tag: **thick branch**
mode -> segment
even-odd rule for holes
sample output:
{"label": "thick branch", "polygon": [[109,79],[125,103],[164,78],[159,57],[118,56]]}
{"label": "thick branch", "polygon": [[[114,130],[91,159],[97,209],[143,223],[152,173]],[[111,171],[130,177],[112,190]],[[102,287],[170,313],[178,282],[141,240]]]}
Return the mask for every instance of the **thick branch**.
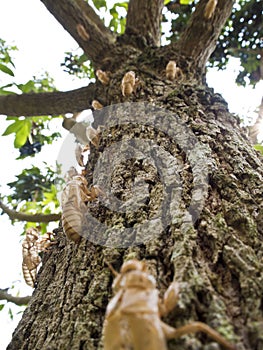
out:
{"label": "thick branch", "polygon": [[182,55],[196,63],[197,67],[203,71],[206,63],[214,49],[215,49],[217,40],[225,23],[231,12],[235,0],[218,0],[218,2],[214,12],[211,18],[207,19],[204,16],[207,0],[201,0],[197,5],[195,11],[191,17],[186,28],[182,34],[177,44]]}
{"label": "thick branch", "polygon": [[103,23],[91,7],[83,0],[74,0],[76,1],[64,0],[57,1],[51,0],[40,0],[65,29],[77,42],[84,51],[88,58],[96,65],[100,65],[102,60],[112,48],[115,41],[114,35],[105,27]]}
{"label": "thick branch", "polygon": [[0,96],[0,114],[11,116],[26,116],[49,115],[56,115],[81,111],[90,107],[92,101],[95,97],[95,91],[94,84],[89,84],[89,86],[82,88],[65,92],[36,93],[17,95],[12,95]]}
{"label": "thick branch", "polygon": [[160,38],[161,30],[160,32],[161,14],[164,3],[164,0],[148,0],[144,1],[138,0],[130,0],[128,9],[126,26],[126,30],[125,34],[130,35],[134,35],[138,37],[142,37],[146,39],[146,43],[151,45],[158,46],[160,45]]}
{"label": "thick branch", "polygon": [[19,306],[26,305],[27,305],[31,298],[31,296],[19,297],[12,296],[10,293],[9,295],[5,289],[0,289],[0,300],[5,300],[9,302],[11,302]]}
{"label": "thick branch", "polygon": [[46,223],[60,220],[61,214],[28,214],[16,211],[11,209],[4,204],[0,200],[0,207],[3,211],[3,212],[7,214],[11,220],[15,220],[16,219],[21,221],[34,222],[44,222]]}

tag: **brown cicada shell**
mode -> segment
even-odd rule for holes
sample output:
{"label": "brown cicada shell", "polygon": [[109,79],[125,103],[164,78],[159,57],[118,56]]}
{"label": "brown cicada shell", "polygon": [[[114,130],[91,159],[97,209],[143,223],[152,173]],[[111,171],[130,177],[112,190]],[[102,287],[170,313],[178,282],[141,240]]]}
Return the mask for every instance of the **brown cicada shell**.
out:
{"label": "brown cicada shell", "polygon": [[132,94],[134,90],[136,82],[135,75],[136,74],[132,71],[128,71],[124,76],[122,80],[121,87],[123,97],[124,96],[128,96]]}
{"label": "brown cicada shell", "polygon": [[204,12],[204,16],[206,19],[210,19],[213,15],[215,11],[215,9],[217,5],[217,0],[208,0],[207,4],[206,4]]}
{"label": "brown cicada shell", "polygon": [[92,201],[96,199],[102,192],[97,186],[93,186],[89,191],[87,181],[85,177],[81,175],[76,175],[67,183],[62,193],[61,199],[62,213],[62,226],[65,233],[68,239],[76,243],[79,243],[81,239],[81,235],[85,224],[85,213],[87,209],[86,205],[88,201]]}
{"label": "brown cicada shell", "polygon": [[173,282],[164,295],[163,301],[159,297],[159,293],[156,287],[156,280],[147,270],[146,263],[136,260],[129,260],[123,264],[119,274],[115,272],[116,278],[114,279],[112,287],[115,295],[110,301],[107,307],[103,329],[104,337],[104,350],[120,350],[127,349],[146,350],[168,350],[166,339],[173,339],[189,333],[203,332],[223,346],[225,349],[232,350],[236,348],[227,341],[218,333],[207,325],[201,322],[193,322],[176,329],[168,325],[161,321],[161,317],[170,312],[175,306],[179,297],[179,283]]}
{"label": "brown cicada shell", "polygon": [[34,287],[35,285],[37,269],[41,262],[41,258],[39,255],[40,252],[45,251],[54,243],[50,241],[53,239],[52,233],[47,233],[42,236],[39,236],[39,232],[34,228],[30,228],[26,230],[26,234],[25,238],[22,243],[22,255],[23,259],[22,264],[22,268],[23,274],[25,281],[29,286]]}

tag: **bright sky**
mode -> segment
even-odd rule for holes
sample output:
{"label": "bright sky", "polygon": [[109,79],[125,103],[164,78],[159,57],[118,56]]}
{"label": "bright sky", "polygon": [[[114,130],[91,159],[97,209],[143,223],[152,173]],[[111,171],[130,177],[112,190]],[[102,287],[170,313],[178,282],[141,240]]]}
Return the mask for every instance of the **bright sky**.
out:
{"label": "bright sky", "polygon": [[[0,37],[9,43],[17,45],[19,49],[15,56],[16,72],[16,83],[24,83],[34,75],[38,76],[46,70],[55,78],[55,86],[61,90],[68,90],[87,85],[87,81],[76,79],[72,81],[72,77],[63,72],[60,66],[64,58],[64,52],[79,48],[75,42],[44,7],[40,1],[32,0],[23,1],[19,0],[2,1],[0,16]],[[18,224],[12,227],[7,217],[4,215],[0,217],[1,232],[0,237],[0,288],[6,288],[15,285],[15,289],[11,291],[15,295],[19,289],[22,296],[31,293],[32,289],[26,286],[24,282],[20,284],[21,276],[21,240],[19,236],[22,231],[22,225]],[[255,90],[248,88],[237,88],[234,82],[236,63],[232,61],[230,70],[218,73],[208,74],[208,82],[210,86],[214,87],[216,92],[220,92],[228,102],[231,111],[243,116],[252,111],[260,104],[263,88],[262,81]],[[15,161],[18,153],[13,147],[13,136],[0,137],[0,148],[6,152],[1,152],[0,162],[2,171],[0,173],[1,192],[6,191],[5,183],[14,181],[15,175],[20,173],[25,167],[30,167],[32,163],[37,166],[43,159],[49,163],[56,161],[61,144],[56,145],[58,151],[54,153],[54,145],[45,147],[43,152],[35,159]],[[21,308],[8,304],[0,313],[0,350],[4,350],[9,342],[13,331],[21,315]],[[10,305],[14,316],[13,323],[7,313]],[[5,123],[0,123],[0,136],[6,128]],[[61,132],[60,127],[55,120],[54,125]],[[2,78],[0,74],[0,87]]]}

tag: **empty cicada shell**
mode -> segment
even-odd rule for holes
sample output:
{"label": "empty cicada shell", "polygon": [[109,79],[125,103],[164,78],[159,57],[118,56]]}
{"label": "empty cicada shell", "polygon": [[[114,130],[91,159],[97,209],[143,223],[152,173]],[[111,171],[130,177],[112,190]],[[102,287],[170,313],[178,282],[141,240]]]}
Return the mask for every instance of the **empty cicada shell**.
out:
{"label": "empty cicada shell", "polygon": [[99,110],[103,108],[103,106],[99,101],[95,100],[92,101],[92,106],[94,109],[95,110]]}
{"label": "empty cicada shell", "polygon": [[206,4],[204,12],[204,16],[206,19],[210,19],[213,15],[215,11],[215,9],[217,5],[217,0],[208,0],[207,4]]}
{"label": "empty cicada shell", "polygon": [[176,329],[163,322],[160,318],[167,314],[175,307],[179,297],[179,284],[173,281],[164,295],[163,300],[159,296],[156,280],[148,271],[145,263],[137,260],[130,260],[125,262],[122,266],[119,274],[114,270],[115,278],[113,284],[114,297],[111,299],[107,307],[105,319],[103,327],[104,339],[104,350],[138,349],[149,350],[168,350],[166,339],[173,339],[189,333],[203,332],[229,350],[233,350],[236,348],[222,337],[220,334],[204,323],[200,322],[193,322]]}
{"label": "empty cicada shell", "polygon": [[122,80],[121,86],[122,94],[123,96],[127,96],[131,95],[134,90],[135,85],[136,81],[135,76],[135,72],[131,71],[128,71],[124,76]]}
{"label": "empty cicada shell", "polygon": [[110,80],[108,75],[109,74],[105,72],[99,69],[99,70],[96,71],[96,75],[98,79],[102,84],[107,85],[108,85]]}
{"label": "empty cicada shell", "polygon": [[89,141],[97,148],[99,146],[100,138],[100,132],[96,130],[90,126],[89,125],[86,129],[86,135]]}

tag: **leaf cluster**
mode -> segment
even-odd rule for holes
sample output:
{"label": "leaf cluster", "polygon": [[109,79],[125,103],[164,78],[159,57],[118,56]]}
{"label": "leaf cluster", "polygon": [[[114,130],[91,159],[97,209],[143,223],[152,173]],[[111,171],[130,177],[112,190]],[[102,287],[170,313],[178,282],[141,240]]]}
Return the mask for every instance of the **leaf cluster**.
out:
{"label": "leaf cluster", "polygon": [[110,19],[110,21],[108,26],[114,33],[123,34],[125,29],[126,23],[126,17],[128,9],[128,1],[119,2],[115,2],[112,7],[108,8],[106,0],[93,0],[93,4],[96,9],[99,10],[104,9],[107,15]]}
{"label": "leaf cluster", "polygon": [[[64,184],[64,180],[60,177],[61,171],[60,166],[57,164],[55,168],[48,166],[46,162],[43,162],[45,167],[41,169],[36,166],[32,166],[23,170],[19,175],[16,175],[16,180],[7,184],[12,189],[12,193],[6,196],[5,199],[10,207],[21,212],[33,215],[38,213],[45,214],[53,214],[59,211],[60,205],[56,195],[61,189]],[[30,227],[35,227],[44,234],[47,230],[48,223],[27,222],[24,227],[24,230]]]}
{"label": "leaf cluster", "polygon": [[245,86],[247,81],[254,86],[259,80],[263,78],[260,69],[261,56],[263,47],[262,40],[262,4],[259,0],[253,1],[242,0],[234,6],[232,13],[226,24],[226,25],[219,38],[216,49],[211,58],[210,62],[220,68],[224,68],[230,56],[239,58],[242,68],[236,79],[237,84]]}
{"label": "leaf cluster", "polygon": [[33,202],[44,201],[45,193],[47,193],[54,191],[54,187],[52,191],[51,190],[52,186],[54,186],[57,178],[58,169],[53,170],[53,168],[48,166],[46,162],[44,162],[45,168],[42,172],[37,166],[33,166],[30,168],[25,169],[18,175],[16,175],[16,180],[7,184],[14,192],[9,196],[9,200],[15,200],[17,204],[23,201]]}
{"label": "leaf cluster", "polygon": [[[7,74],[11,76],[14,76],[13,70],[10,67],[15,68],[15,66],[11,56],[10,52],[18,50],[17,49],[17,47],[13,45],[14,46],[7,45],[6,41],[2,39],[0,39],[0,72]],[[1,89],[0,92],[1,94]]]}
{"label": "leaf cluster", "polygon": [[54,118],[50,116],[43,116],[39,117],[33,117],[29,118],[19,117],[7,117],[6,120],[13,121],[6,129],[2,135],[5,136],[15,133],[14,147],[19,149],[20,155],[18,159],[22,159],[28,156],[33,156],[37,153],[41,151],[42,146],[45,144],[50,144],[54,141],[61,136],[59,132],[49,132],[49,122]]}
{"label": "leaf cluster", "polygon": [[[33,215],[38,213],[47,214],[55,213],[59,207],[59,203],[57,199],[57,188],[54,184],[62,181],[59,177],[59,168],[54,170],[44,162],[45,166],[43,171],[36,166],[24,169],[17,177],[16,181],[7,184],[12,190],[12,195],[4,196],[13,211],[19,207],[19,211]],[[41,151],[43,144],[50,144],[62,135],[58,132],[53,132],[49,126],[54,117],[48,116],[32,117],[28,118],[22,117],[12,117],[10,116],[5,119],[10,122],[3,134],[3,136],[14,134],[14,147],[19,149],[21,155],[16,159],[23,159],[28,156],[32,156]],[[21,93],[28,93],[51,92],[56,90],[53,79],[45,72],[39,79],[35,76],[24,84],[17,84],[13,82],[0,88],[0,94],[14,94],[13,90],[17,90]],[[15,67],[11,57],[11,53],[16,47],[6,45],[5,40],[0,40],[0,71],[13,76],[15,75],[8,70],[9,66]],[[38,229],[44,233],[47,228],[47,223],[36,224],[29,222],[25,224],[25,228],[38,226]]]}
{"label": "leaf cluster", "polygon": [[90,79],[95,78],[94,71],[90,60],[88,60],[86,55],[84,54],[79,55],[79,54],[71,52],[66,52],[64,61],[61,65],[66,73],[77,76],[79,78],[84,78],[88,77]]}
{"label": "leaf cluster", "polygon": [[13,82],[1,87],[0,90],[0,95],[2,95],[15,94],[14,89],[18,89],[19,92],[26,93],[52,92],[56,90],[54,83],[54,79],[50,77],[48,73],[46,71],[42,76],[38,78],[35,76],[24,84],[17,84]]}

